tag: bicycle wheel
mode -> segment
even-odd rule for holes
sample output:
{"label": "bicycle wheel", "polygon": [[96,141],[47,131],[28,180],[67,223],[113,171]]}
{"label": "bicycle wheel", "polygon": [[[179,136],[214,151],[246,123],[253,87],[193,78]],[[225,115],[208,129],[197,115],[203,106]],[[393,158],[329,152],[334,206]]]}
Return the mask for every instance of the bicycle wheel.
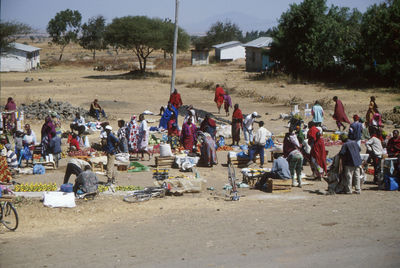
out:
{"label": "bicycle wheel", "polygon": [[146,193],[131,193],[133,194],[125,195],[123,199],[125,202],[134,203],[140,202],[147,201],[152,197],[152,194]]}
{"label": "bicycle wheel", "polygon": [[12,231],[14,231],[17,229],[18,225],[18,215],[16,210],[12,203],[6,202],[5,202],[4,206],[1,206],[1,212],[2,216],[1,221],[5,227]]}

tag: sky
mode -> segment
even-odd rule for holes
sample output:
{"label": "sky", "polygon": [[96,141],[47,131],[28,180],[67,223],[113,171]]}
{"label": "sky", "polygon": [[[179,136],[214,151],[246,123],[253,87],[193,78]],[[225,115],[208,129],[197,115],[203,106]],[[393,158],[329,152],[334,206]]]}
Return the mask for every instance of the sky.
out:
{"label": "sky", "polygon": [[[16,21],[25,23],[37,30],[44,33],[50,19],[54,17],[57,12],[67,9],[78,10],[82,15],[82,22],[86,22],[91,17],[99,15],[103,15],[110,23],[114,17],[144,15],[150,17],[169,18],[174,21],[175,15],[175,0],[1,0],[1,8],[0,17],[1,21]],[[178,24],[184,29],[191,34],[197,34],[206,32],[212,24],[219,20],[224,21],[229,20],[239,26],[243,31],[258,30],[264,30],[277,25],[277,21],[282,13],[288,10],[291,3],[301,3],[301,0],[185,0],[180,0],[179,9]],[[383,0],[327,0],[327,5],[336,5],[342,7],[357,8],[360,12],[365,12],[368,6],[383,2]]]}

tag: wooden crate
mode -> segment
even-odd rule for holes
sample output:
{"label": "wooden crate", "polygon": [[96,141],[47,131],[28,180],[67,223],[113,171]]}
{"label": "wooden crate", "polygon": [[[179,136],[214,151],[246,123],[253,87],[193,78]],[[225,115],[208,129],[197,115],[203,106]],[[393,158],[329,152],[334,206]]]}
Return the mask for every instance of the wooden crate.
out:
{"label": "wooden crate", "polygon": [[169,156],[165,157],[157,156],[155,158],[155,163],[156,167],[165,166],[172,167],[173,164],[175,159],[175,156]]}
{"label": "wooden crate", "polygon": [[[247,167],[247,163],[251,160],[243,158],[232,158],[232,159],[228,157],[228,165],[230,162],[233,166],[241,168],[243,167]],[[256,158],[255,162],[256,164],[260,164],[260,159],[258,158]]]}
{"label": "wooden crate", "polygon": [[268,179],[267,182],[267,192],[272,193],[290,192],[291,191],[291,187],[292,181],[290,180],[272,179]]}

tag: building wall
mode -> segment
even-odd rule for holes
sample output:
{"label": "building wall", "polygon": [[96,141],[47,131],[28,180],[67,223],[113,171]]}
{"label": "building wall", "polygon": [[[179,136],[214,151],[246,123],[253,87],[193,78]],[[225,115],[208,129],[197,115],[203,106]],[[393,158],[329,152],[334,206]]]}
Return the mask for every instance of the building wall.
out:
{"label": "building wall", "polygon": [[209,64],[209,52],[207,51],[192,51],[192,65],[205,65]]}
{"label": "building wall", "polygon": [[39,51],[35,51],[30,53],[24,51],[16,50],[11,50],[11,51],[1,56],[0,63],[0,72],[8,72],[12,71],[23,72],[31,70],[37,68],[38,64],[40,64],[40,56]]}
{"label": "building wall", "polygon": [[263,67],[263,61],[262,57],[261,50],[260,48],[246,47],[246,71],[249,72],[261,72]]}
{"label": "building wall", "polygon": [[237,60],[235,59],[245,58],[245,48],[242,46],[234,46],[236,47],[225,48],[227,49],[222,49],[221,52],[220,60]]}

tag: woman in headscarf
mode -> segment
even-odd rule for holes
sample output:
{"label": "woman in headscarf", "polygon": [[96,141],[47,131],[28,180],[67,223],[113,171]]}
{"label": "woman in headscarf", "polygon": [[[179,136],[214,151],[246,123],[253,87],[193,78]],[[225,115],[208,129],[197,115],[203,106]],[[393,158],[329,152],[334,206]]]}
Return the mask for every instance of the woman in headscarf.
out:
{"label": "woman in headscarf", "polygon": [[310,156],[311,154],[311,166],[315,177],[319,180],[325,175],[327,171],[326,158],[326,154],[324,140],[320,132],[316,132],[316,140],[314,144],[311,149]]}
{"label": "woman in headscarf", "polygon": [[178,147],[179,145],[179,135],[180,135],[178,127],[175,116],[175,114],[173,114],[170,119],[168,123],[168,142],[171,146],[171,149],[174,149]]}
{"label": "woman in headscarf", "polygon": [[181,143],[184,147],[185,149],[191,151],[189,152],[193,152],[193,148],[196,146],[197,142],[197,129],[194,123],[192,123],[192,119],[190,117],[187,122],[186,122],[182,125],[181,138],[180,136]]}
{"label": "woman in headscarf", "polygon": [[235,141],[237,145],[239,145],[240,137],[240,131],[243,127],[243,116],[242,112],[239,108],[239,104],[235,104],[234,107],[234,111],[232,117],[232,144],[235,145]]}
{"label": "woman in headscarf", "polygon": [[45,119],[45,123],[42,125],[41,134],[42,155],[44,156],[48,155],[49,149],[49,145],[51,140],[56,134],[55,126],[54,125],[52,121],[50,116],[48,116]]}
{"label": "woman in headscarf", "polygon": [[379,113],[378,108],[378,107],[375,101],[375,97],[373,96],[371,96],[370,99],[369,107],[366,116],[366,122],[370,125],[372,124],[373,116],[377,113]]}
{"label": "woman in headscarf", "polygon": [[169,102],[166,109],[165,109],[163,114],[160,120],[159,127],[159,128],[166,129],[167,129],[168,125],[168,121],[170,120],[172,114],[174,113],[176,116],[176,120],[178,120],[178,110]]}
{"label": "woman in headscarf", "polygon": [[134,114],[131,118],[131,120],[128,125],[128,132],[129,134],[128,139],[128,143],[129,151],[132,152],[137,152],[138,144],[138,133],[139,135],[138,129],[138,125],[136,121],[136,117]]}
{"label": "woman in headscarf", "polygon": [[12,112],[9,114],[5,114],[3,120],[4,118],[4,125],[6,129],[7,130],[14,131],[16,127],[16,120],[14,111],[18,110],[17,109],[16,105],[12,97],[9,97],[5,106],[4,109],[7,112]]}
{"label": "woman in headscarf", "polygon": [[335,103],[334,113],[333,117],[336,121],[337,126],[340,132],[340,128],[343,127],[343,131],[344,131],[346,127],[342,122],[346,122],[346,123],[350,124],[350,122],[345,112],[344,107],[344,106],[337,96],[335,96],[334,95],[333,100]]}
{"label": "woman in headscarf", "polygon": [[215,141],[211,136],[209,133],[201,132],[200,130],[199,135],[201,142],[201,153],[200,162],[207,166],[212,167],[212,166],[217,164],[216,146]]}
{"label": "woman in headscarf", "polygon": [[139,118],[139,122],[140,122],[138,130],[139,130],[138,137],[138,151],[141,153],[142,157],[141,159],[144,160],[144,153],[148,154],[149,156],[149,161],[151,158],[151,156],[148,150],[149,134],[148,128],[147,126],[147,122],[144,117],[144,114],[140,114]]}
{"label": "woman in headscarf", "polygon": [[216,133],[216,124],[215,120],[211,119],[210,114],[206,114],[206,115],[200,126],[200,131],[205,132],[211,135],[212,138],[215,139]]}
{"label": "woman in headscarf", "polygon": [[232,108],[232,103],[231,98],[228,92],[229,91],[226,91],[224,97],[224,107],[226,114],[226,116],[229,116],[229,108]]}

